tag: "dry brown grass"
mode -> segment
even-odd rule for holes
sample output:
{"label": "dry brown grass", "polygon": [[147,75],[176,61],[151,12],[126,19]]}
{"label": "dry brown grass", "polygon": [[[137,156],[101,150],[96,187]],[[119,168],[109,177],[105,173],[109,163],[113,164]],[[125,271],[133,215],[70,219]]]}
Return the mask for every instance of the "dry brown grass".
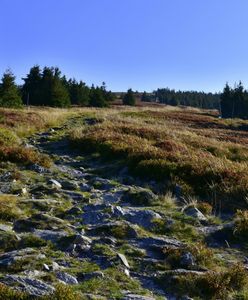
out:
{"label": "dry brown grass", "polygon": [[[245,198],[248,191],[248,175],[247,171],[248,151],[244,144],[248,143],[247,132],[238,129],[247,124],[247,122],[238,120],[233,121],[219,119],[208,111],[164,107],[159,108],[145,107],[124,109],[126,108],[110,109],[94,113],[98,115],[104,115],[104,122],[91,126],[85,126],[72,130],[71,139],[75,144],[85,150],[99,152],[105,156],[126,158],[130,168],[136,175],[158,180],[170,179],[172,184],[180,184],[186,194],[201,196],[203,199],[214,202],[218,199],[223,207],[246,206]],[[233,136],[239,137],[240,139],[233,140]]]}

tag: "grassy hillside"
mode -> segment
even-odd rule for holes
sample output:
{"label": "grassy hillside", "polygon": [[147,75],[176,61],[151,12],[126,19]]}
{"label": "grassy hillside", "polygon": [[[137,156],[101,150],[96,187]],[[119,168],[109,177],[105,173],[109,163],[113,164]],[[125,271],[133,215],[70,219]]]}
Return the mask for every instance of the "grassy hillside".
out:
{"label": "grassy hillside", "polygon": [[138,176],[164,182],[168,187],[173,189],[177,185],[181,186],[184,198],[196,196],[202,200],[206,200],[219,207],[230,208],[245,207],[248,187],[248,175],[247,171],[248,151],[247,147],[248,139],[248,133],[244,129],[248,126],[248,122],[238,120],[227,120],[219,119],[214,111],[203,111],[195,109],[187,109],[168,107],[162,108],[145,107],[141,108],[131,108],[100,111],[95,111],[96,125],[87,125],[74,129],[71,135],[72,141],[84,151],[96,151],[106,158],[115,158],[125,159],[132,173]]}
{"label": "grassy hillside", "polygon": [[197,299],[248,299],[247,247],[248,227],[247,192],[248,185],[247,164],[248,156],[247,135],[248,121],[219,119],[216,112],[194,109],[164,106],[152,106],[126,107],[117,105],[111,108],[97,109],[91,108],[51,109],[35,108],[18,110],[0,109],[0,299],[119,299],[124,300],[139,299],[183,299],[187,296]]}

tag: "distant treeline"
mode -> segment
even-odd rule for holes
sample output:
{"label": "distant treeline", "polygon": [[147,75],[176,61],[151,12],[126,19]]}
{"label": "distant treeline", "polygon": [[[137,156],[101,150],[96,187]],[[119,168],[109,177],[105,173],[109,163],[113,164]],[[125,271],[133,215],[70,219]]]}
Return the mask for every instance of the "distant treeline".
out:
{"label": "distant treeline", "polygon": [[227,83],[221,95],[221,114],[223,118],[237,118],[248,119],[248,91],[244,89],[244,88],[241,82],[239,82],[239,84],[234,86],[234,88],[231,88]]}
{"label": "distant treeline", "polygon": [[9,107],[19,107],[23,104],[32,105],[60,107],[68,107],[72,105],[103,107],[108,106],[109,102],[113,100],[113,95],[111,91],[108,91],[104,82],[100,87],[92,85],[91,87],[87,86],[83,81],[77,81],[74,79],[67,79],[64,75],[63,77],[58,67],[45,67],[42,69],[37,65],[33,66],[25,78],[23,78],[24,84],[20,86],[15,85],[15,77],[9,69],[4,73],[0,87],[0,106]]}
{"label": "distant treeline", "polygon": [[192,91],[176,91],[172,89],[166,88],[158,89],[151,94],[144,92],[142,96],[142,101],[150,101],[154,102],[155,101],[161,103],[170,105],[175,106],[179,105],[197,107],[207,109],[219,109],[220,99],[220,94],[214,93],[208,93]]}
{"label": "distant treeline", "polygon": [[207,109],[218,109],[223,118],[239,118],[248,119],[248,91],[245,90],[241,82],[232,88],[227,84],[221,94],[215,93],[208,93],[192,91],[177,91],[167,88],[161,88],[151,93],[143,92],[145,93],[133,92],[131,88],[125,93],[113,93],[106,88],[104,81],[101,86],[88,86],[82,81],[78,81],[73,78],[67,79],[57,67],[44,67],[42,70],[40,66],[36,65],[31,68],[29,72],[23,80],[23,85],[17,86],[15,82],[15,77],[11,71],[7,70],[3,75],[0,85],[0,106],[5,107],[20,107],[24,104],[31,105],[61,107],[68,107],[72,105],[100,107],[106,107],[115,99],[121,97],[124,105],[135,105],[138,98],[145,102],[157,102],[175,106],[179,105],[196,107]]}

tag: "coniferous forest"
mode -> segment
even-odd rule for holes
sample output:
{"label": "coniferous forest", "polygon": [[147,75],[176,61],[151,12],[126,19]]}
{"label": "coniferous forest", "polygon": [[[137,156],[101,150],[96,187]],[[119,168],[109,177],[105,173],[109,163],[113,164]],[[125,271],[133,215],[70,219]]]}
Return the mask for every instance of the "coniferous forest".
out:
{"label": "coniferous forest", "polygon": [[[43,69],[39,66],[35,65],[30,70],[26,77],[22,78],[23,84],[18,86],[15,81],[15,76],[9,69],[3,74],[0,85],[0,106],[5,107],[13,107],[17,108],[23,105],[59,107],[68,107],[72,105],[98,107],[107,107],[115,99],[117,94],[107,89],[104,81],[100,87],[93,84],[89,87],[83,80],[78,81],[74,78],[68,78],[63,74],[58,67],[44,67]],[[189,106],[207,109],[217,109],[223,118],[235,118],[248,119],[248,91],[244,88],[243,84],[240,82],[232,88],[227,83],[222,93],[209,93],[193,91],[177,91],[167,88],[159,88],[151,93],[145,92],[141,94],[137,92],[135,93],[130,89],[122,95],[123,104],[132,106],[136,104],[137,94],[142,102],[157,102],[164,104],[175,106]]]}

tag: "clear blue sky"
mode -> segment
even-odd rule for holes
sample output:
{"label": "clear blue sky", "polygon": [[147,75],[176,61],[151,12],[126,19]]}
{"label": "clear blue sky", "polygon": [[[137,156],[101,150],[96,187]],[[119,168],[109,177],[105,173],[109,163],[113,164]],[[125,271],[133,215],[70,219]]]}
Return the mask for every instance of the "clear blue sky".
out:
{"label": "clear blue sky", "polygon": [[34,64],[59,66],[68,77],[73,77],[84,80],[88,84],[106,82],[108,87],[115,91],[125,90],[131,87],[135,90],[151,90],[161,87],[168,87],[177,89],[190,90],[221,91],[226,81],[232,84],[241,79],[248,88],[248,0],[242,0],[0,0],[0,73],[10,67],[16,75],[20,84],[22,78]]}

